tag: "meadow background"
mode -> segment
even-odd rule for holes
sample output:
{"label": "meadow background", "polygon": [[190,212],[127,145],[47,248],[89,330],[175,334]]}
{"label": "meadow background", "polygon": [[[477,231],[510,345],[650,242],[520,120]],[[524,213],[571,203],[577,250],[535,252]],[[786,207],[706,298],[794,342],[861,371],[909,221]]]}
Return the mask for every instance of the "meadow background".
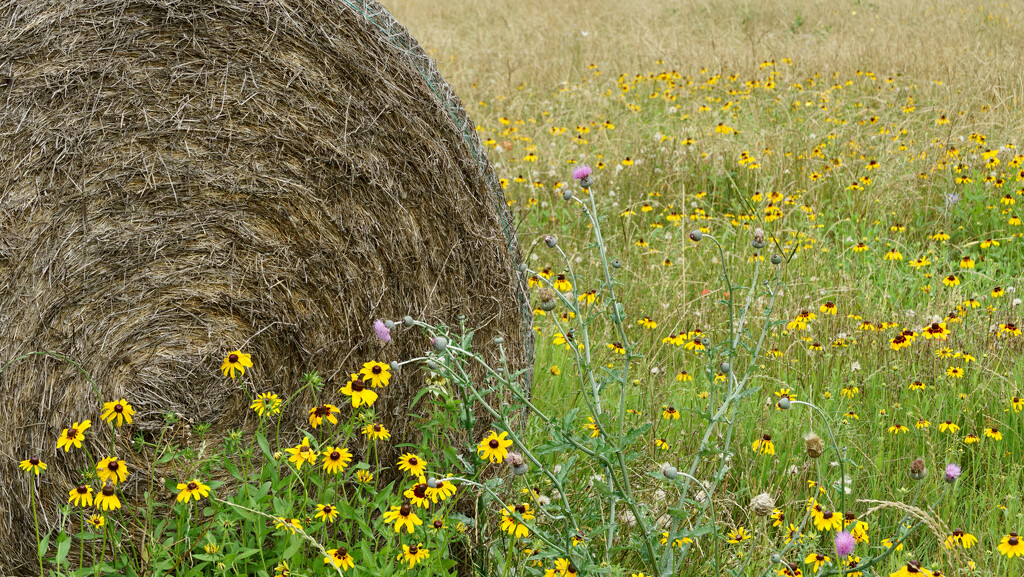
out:
{"label": "meadow background", "polygon": [[[812,496],[836,509],[840,482],[835,462],[813,465],[804,454],[804,433],[824,430],[821,418],[806,410],[782,412],[774,407],[782,391],[821,407],[853,467],[845,484],[852,499],[912,503],[933,502],[942,482],[923,488],[908,475],[911,461],[922,457],[932,479],[939,479],[947,463],[961,464],[965,476],[936,512],[944,525],[916,534],[879,574],[898,571],[911,557],[948,574],[1018,575],[1021,563],[996,552],[1003,535],[1024,529],[1021,388],[1021,292],[1024,161],[1024,3],[936,0],[739,2],[390,0],[383,2],[430,52],[471,113],[518,220],[520,238],[531,269],[558,275],[565,267],[543,244],[544,235],[556,235],[581,279],[597,277],[591,230],[562,195],[578,162],[594,166],[594,191],[610,254],[624,263],[617,275],[631,339],[642,356],[629,400],[633,418],[655,424],[643,440],[650,468],[693,454],[702,425],[689,411],[704,408],[714,377],[685,345],[696,328],[715,339],[727,324],[716,251],[686,238],[693,228],[720,238],[734,283],[749,282],[755,259],[784,253],[783,291],[773,306],[773,318],[795,321],[772,329],[754,383],[761,389],[741,406],[731,467],[715,500],[721,540],[740,527],[751,535],[723,550],[727,563],[760,573]],[[555,339],[559,309],[536,318],[538,342],[534,399],[539,408],[562,412],[581,404],[570,356]],[[868,515],[872,555],[893,535],[903,512],[888,507]],[[747,508],[753,495],[771,494],[787,520],[779,527]],[[979,544],[954,557],[942,542],[953,528],[975,535]],[[711,547],[704,542],[685,574],[710,574]],[[933,323],[946,323],[948,340],[926,339],[921,331]],[[757,226],[771,238],[759,256],[749,243]],[[774,456],[752,449],[766,433],[774,443]],[[610,336],[601,358],[613,365],[618,357]],[[895,336],[913,330],[910,346],[893,348]],[[527,427],[526,437],[543,441],[541,427]],[[874,505],[859,501],[851,511],[862,516]],[[593,498],[583,481],[573,499]],[[682,413],[679,420],[662,417],[670,405]],[[832,539],[811,535],[825,552]],[[666,498],[651,484],[649,502]],[[629,568],[628,553],[614,561]],[[578,296],[594,287],[576,286]]]}

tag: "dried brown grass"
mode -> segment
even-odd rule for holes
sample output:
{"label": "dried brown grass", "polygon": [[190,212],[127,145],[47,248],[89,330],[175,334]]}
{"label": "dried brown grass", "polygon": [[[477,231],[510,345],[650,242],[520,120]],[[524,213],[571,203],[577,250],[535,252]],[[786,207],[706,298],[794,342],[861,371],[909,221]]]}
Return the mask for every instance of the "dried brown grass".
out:
{"label": "dried brown grass", "polygon": [[[70,365],[50,357],[34,356],[0,373],[0,481],[0,574],[16,570],[35,557],[28,480],[17,462],[37,453],[51,467],[39,480],[43,526],[61,524],[57,508],[88,463],[83,451],[57,453],[54,441],[72,421],[99,418],[101,399],[128,398],[138,409],[133,433],[154,440],[164,426],[164,413],[178,414],[184,424],[173,432],[186,441],[191,426],[212,422],[211,434],[253,423],[248,399],[267,390],[287,397],[298,388],[303,371],[318,369],[333,391],[365,361],[414,357],[427,343],[410,337],[383,348],[373,335],[372,319],[411,316],[455,325],[463,314],[487,357],[497,358],[490,338],[503,334],[514,369],[531,365],[532,338],[518,266],[519,254],[503,197],[461,104],[413,39],[373,0],[56,0],[0,3],[0,287],[0,362],[37,349],[57,351],[81,363],[98,385],[98,392]],[[405,373],[382,395],[377,418],[407,439],[408,400],[422,381]],[[225,353],[238,347],[252,354],[257,366],[236,382],[223,378],[217,370]],[[145,484],[146,454],[135,456],[125,494],[131,500]],[[105,454],[106,426],[91,429],[92,455]],[[298,398],[288,419],[299,423],[310,399]]]}

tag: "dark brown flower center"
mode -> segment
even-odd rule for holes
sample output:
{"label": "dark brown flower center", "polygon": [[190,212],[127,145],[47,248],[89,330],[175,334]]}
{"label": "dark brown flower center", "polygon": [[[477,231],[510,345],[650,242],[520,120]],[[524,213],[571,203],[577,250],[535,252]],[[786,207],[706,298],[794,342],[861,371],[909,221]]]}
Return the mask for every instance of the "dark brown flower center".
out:
{"label": "dark brown flower center", "polygon": [[408,463],[409,465],[414,467],[414,466],[418,465],[418,459],[413,456],[408,459]]}
{"label": "dark brown flower center", "polygon": [[828,520],[829,520],[833,517],[834,513],[831,511],[825,511],[822,516],[823,516],[823,519]]}
{"label": "dark brown flower center", "polygon": [[938,331],[940,328],[938,323],[933,322],[930,327],[932,331]]}
{"label": "dark brown flower center", "polygon": [[117,471],[119,468],[118,462],[115,460],[113,460],[108,463],[108,469],[111,471]]}
{"label": "dark brown flower center", "polygon": [[36,466],[40,463],[40,459],[37,457],[33,457],[29,459],[29,461],[32,466]]}
{"label": "dark brown flower center", "polygon": [[337,451],[333,451],[329,456],[331,460],[336,461],[340,459],[340,452]]}
{"label": "dark brown flower center", "polygon": [[824,560],[824,556],[820,554],[817,554],[816,556],[816,560],[819,562],[823,562]]}
{"label": "dark brown flower center", "polygon": [[416,545],[412,545],[409,547],[409,551],[410,555],[416,555],[418,552],[418,546]]}
{"label": "dark brown flower center", "polygon": [[854,521],[855,519],[855,514],[852,512],[846,512],[844,516],[847,521]]}
{"label": "dark brown flower center", "polygon": [[998,432],[998,428],[994,427],[992,427],[991,430],[993,434],[999,433]]}
{"label": "dark brown flower center", "polygon": [[1018,537],[1014,536],[1009,539],[1008,540],[1008,544],[1011,546],[1016,546],[1018,545],[1020,541]]}
{"label": "dark brown flower center", "polygon": [[526,513],[526,509],[525,505],[520,504],[515,507],[515,511],[519,514],[522,515]]}
{"label": "dark brown flower center", "polygon": [[325,505],[322,511],[325,515],[329,515],[333,510],[331,506],[329,505]]}
{"label": "dark brown flower center", "polygon": [[114,493],[114,489],[112,485],[108,484],[107,483],[102,490],[102,494],[107,497],[111,497]]}
{"label": "dark brown flower center", "polygon": [[239,355],[233,353],[228,356],[229,363],[238,363],[239,359]]}
{"label": "dark brown flower center", "polygon": [[382,428],[381,425],[377,424],[374,424],[373,427],[373,431],[378,433],[380,432]]}
{"label": "dark brown flower center", "polygon": [[197,483],[193,481],[188,483],[187,488],[190,491],[195,491],[198,487]]}
{"label": "dark brown flower center", "polygon": [[382,373],[382,367],[378,365],[375,365],[371,370],[372,374],[378,375]]}
{"label": "dark brown flower center", "polygon": [[[348,553],[347,548],[343,547],[340,547],[337,552],[339,557],[342,558],[347,557]],[[327,507],[324,508],[327,509]]]}
{"label": "dark brown flower center", "polygon": [[434,521],[433,522],[433,526],[435,529],[439,529],[443,528],[443,523],[444,522],[439,519]]}
{"label": "dark brown flower center", "polygon": [[362,392],[365,388],[362,380],[357,380],[352,383],[351,387],[353,391],[357,393]]}
{"label": "dark brown flower center", "polygon": [[124,406],[119,403],[114,405],[114,412],[119,413],[123,413],[124,409]]}
{"label": "dark brown flower center", "polygon": [[772,440],[771,435],[767,434],[764,434],[762,438],[764,442],[769,442]]}
{"label": "dark brown flower center", "polygon": [[317,407],[315,411],[315,415],[322,418],[330,415],[331,411],[330,408],[325,405]]}
{"label": "dark brown flower center", "polygon": [[499,443],[497,439],[491,439],[488,444],[491,449],[496,449],[499,447]]}
{"label": "dark brown flower center", "polygon": [[79,431],[75,428],[69,428],[67,432],[67,437],[70,438],[75,438],[78,434]]}
{"label": "dark brown flower center", "polygon": [[418,484],[413,488],[413,492],[416,497],[422,499],[425,497],[427,487],[426,484]]}
{"label": "dark brown flower center", "polygon": [[400,507],[400,515],[404,517],[409,515],[411,511],[411,507],[407,502]]}
{"label": "dark brown flower center", "polygon": [[76,487],[77,494],[78,493],[83,495],[88,493],[88,488],[87,486],[83,484]]}
{"label": "dark brown flower center", "polygon": [[572,564],[570,564],[567,569],[568,573],[572,574],[576,574],[578,572],[577,571],[576,567]]}

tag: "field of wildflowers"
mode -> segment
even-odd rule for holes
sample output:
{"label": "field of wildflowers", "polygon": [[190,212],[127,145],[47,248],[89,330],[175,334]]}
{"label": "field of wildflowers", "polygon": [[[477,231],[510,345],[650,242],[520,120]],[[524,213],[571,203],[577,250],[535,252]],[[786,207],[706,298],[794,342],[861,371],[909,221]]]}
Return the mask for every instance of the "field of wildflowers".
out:
{"label": "field of wildflowers", "polygon": [[[803,1],[701,9],[696,3],[570,3],[550,10],[460,1],[438,7],[394,1],[390,7],[434,53],[468,107],[515,213],[535,304],[536,366],[531,392],[505,366],[489,367],[473,351],[472,327],[431,326],[412,318],[375,321],[380,340],[419,339],[426,353],[414,359],[361,358],[344,383],[325,383],[311,368],[305,384],[319,394],[299,443],[286,446],[277,418],[288,401],[269,390],[251,401],[260,427],[211,441],[207,452],[157,443],[158,463],[177,463],[180,475],[149,491],[143,509],[121,506],[117,486],[133,473],[123,455],[91,455],[96,464],[69,493],[66,529],[38,537],[41,573],[56,575],[412,575],[809,576],[1019,575],[1024,573],[1024,347],[1021,279],[1024,262],[1024,87],[1019,72],[1024,16],[1020,6],[898,1],[891,6]],[[397,373],[422,374],[424,388],[413,404],[418,439],[396,439],[372,406]],[[130,435],[132,399],[110,399],[95,419],[73,423],[53,443],[63,452],[82,450],[82,439],[99,425]],[[224,379],[241,379],[260,359],[233,350],[223,360]],[[402,449],[396,463],[374,458],[382,442]],[[46,475],[44,461],[25,454],[26,475]],[[472,438],[480,407],[491,425],[485,437]],[[503,68],[476,59],[518,52]],[[695,15],[686,39],[674,25],[685,14]]]}

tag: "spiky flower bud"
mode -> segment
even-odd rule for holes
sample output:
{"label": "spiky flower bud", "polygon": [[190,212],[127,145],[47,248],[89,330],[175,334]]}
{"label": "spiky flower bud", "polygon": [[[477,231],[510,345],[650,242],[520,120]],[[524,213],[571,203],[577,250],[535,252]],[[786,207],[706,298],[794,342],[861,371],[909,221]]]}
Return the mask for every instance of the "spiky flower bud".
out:
{"label": "spiky flower bud", "polygon": [[775,507],[775,499],[766,493],[762,493],[752,498],[749,507],[750,511],[756,515],[764,517],[771,514]]}
{"label": "spiky flower bud", "polygon": [[528,466],[520,453],[514,451],[508,453],[507,460],[514,475],[519,476],[524,475],[528,470]]}
{"label": "spiky flower bud", "polygon": [[824,454],[824,445],[820,437],[813,432],[809,432],[804,436],[806,452],[809,458],[816,459],[820,457]]}
{"label": "spiky flower bud", "polygon": [[770,261],[772,265],[777,265],[781,264],[782,260],[782,256],[778,254],[774,254],[770,257]]}
{"label": "spiky flower bud", "polygon": [[762,249],[765,245],[765,232],[760,228],[756,228],[753,233],[752,246],[756,249]]}
{"label": "spiky flower bud", "polygon": [[696,230],[691,231],[689,235],[690,239],[696,242],[700,242],[703,237],[703,233],[698,229],[694,229]]}
{"label": "spiky flower bud", "polygon": [[924,478],[926,474],[926,469],[925,464],[922,458],[918,458],[911,462],[910,469],[910,477],[914,480],[920,480]]}
{"label": "spiky flower bud", "polygon": [[557,247],[557,238],[551,235],[547,235],[544,240],[547,247],[552,248]]}

